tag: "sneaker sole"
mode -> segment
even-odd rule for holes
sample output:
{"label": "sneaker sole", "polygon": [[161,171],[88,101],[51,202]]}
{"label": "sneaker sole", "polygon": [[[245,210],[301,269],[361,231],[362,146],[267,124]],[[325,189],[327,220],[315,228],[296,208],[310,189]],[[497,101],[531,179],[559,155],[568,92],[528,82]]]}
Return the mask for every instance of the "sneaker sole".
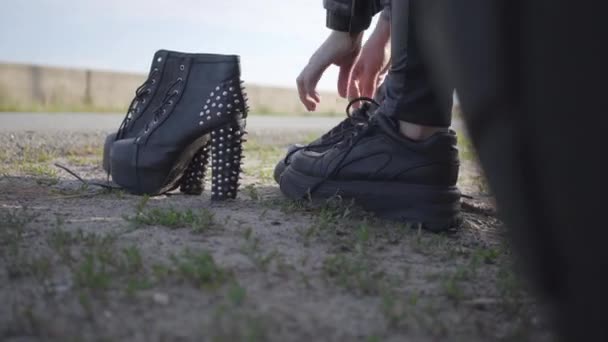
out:
{"label": "sneaker sole", "polygon": [[[280,188],[283,194],[292,199],[296,200],[307,199],[325,199],[337,196],[347,199],[354,199],[356,203],[365,209],[375,213],[379,217],[414,224],[422,224],[423,228],[435,232],[442,232],[459,226],[462,221],[460,213],[460,198],[461,194],[457,187],[417,185],[391,181],[344,181],[328,180],[303,174],[289,167],[282,174],[280,178]],[[314,192],[310,195],[310,189],[321,183]]]}

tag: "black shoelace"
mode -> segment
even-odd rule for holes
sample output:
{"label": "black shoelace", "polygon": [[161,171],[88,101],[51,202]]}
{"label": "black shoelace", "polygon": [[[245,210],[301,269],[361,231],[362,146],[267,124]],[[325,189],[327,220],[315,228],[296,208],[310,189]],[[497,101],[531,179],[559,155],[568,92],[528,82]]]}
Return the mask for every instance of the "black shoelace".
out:
{"label": "black shoelace", "polygon": [[[168,104],[173,106],[173,99],[179,95],[179,90],[173,88],[184,80],[180,77],[170,85],[169,88],[159,106],[153,111],[153,120],[145,125],[144,132],[147,133],[150,127],[150,124],[156,124],[160,118],[160,116],[165,114],[167,109],[163,108]],[[122,188],[111,185],[109,178],[110,176],[108,172],[106,182],[107,183],[103,183],[88,181],[84,179],[74,172],[65,166],[55,163],[55,166],[62,169],[70,174],[87,186],[97,186],[109,190],[118,190]],[[121,135],[122,131],[130,119],[127,115],[123,121],[116,136],[115,141],[119,139],[119,135]],[[145,84],[139,87],[136,93],[140,93],[141,89],[145,88]]]}
{"label": "black shoelace", "polygon": [[141,85],[137,89],[135,93],[135,97],[130,104],[128,111],[119,127],[117,134],[117,140],[121,138],[124,133],[124,131],[130,121],[134,119],[135,115],[139,114],[136,110],[140,102],[145,103],[145,96],[150,95],[151,91],[148,86],[157,82],[155,77],[158,73],[158,69],[155,68],[150,74],[147,80]]}
{"label": "black shoelace", "polygon": [[173,99],[179,95],[179,90],[174,88],[184,80],[180,77],[169,85],[169,89],[166,93],[161,103],[153,112],[153,119],[145,125],[144,129],[144,133],[148,132],[150,128],[150,125],[155,125],[158,121],[166,112],[165,105],[174,105]]}
{"label": "black shoelace", "polygon": [[[347,118],[341,122],[331,130],[322,136],[319,143],[298,147],[288,152],[283,161],[286,165],[290,157],[295,153],[303,149],[322,148],[332,146],[339,142],[338,138],[342,138],[346,133],[355,129],[357,125],[365,124],[369,119],[369,104],[380,105],[374,100],[367,97],[359,97],[350,101],[346,108],[346,112]],[[351,112],[350,110],[353,105],[359,102],[364,102],[363,106]]]}
{"label": "black shoelace", "polygon": [[311,195],[315,191],[325,182],[333,178],[338,174],[344,161],[352,151],[358,142],[372,132],[375,127],[382,127],[376,123],[376,115],[368,121],[364,123],[356,123],[354,127],[347,133],[341,141],[333,145],[333,149],[347,149],[341,156],[338,162],[334,166],[332,170],[320,181],[309,190]]}

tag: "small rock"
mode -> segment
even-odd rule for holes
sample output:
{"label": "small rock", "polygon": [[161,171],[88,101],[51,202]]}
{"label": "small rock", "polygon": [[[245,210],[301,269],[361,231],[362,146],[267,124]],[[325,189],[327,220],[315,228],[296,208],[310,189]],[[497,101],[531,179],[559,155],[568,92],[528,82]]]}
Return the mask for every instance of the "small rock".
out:
{"label": "small rock", "polygon": [[167,294],[163,293],[156,293],[153,295],[153,299],[155,303],[162,305],[168,305],[169,303],[169,297]]}

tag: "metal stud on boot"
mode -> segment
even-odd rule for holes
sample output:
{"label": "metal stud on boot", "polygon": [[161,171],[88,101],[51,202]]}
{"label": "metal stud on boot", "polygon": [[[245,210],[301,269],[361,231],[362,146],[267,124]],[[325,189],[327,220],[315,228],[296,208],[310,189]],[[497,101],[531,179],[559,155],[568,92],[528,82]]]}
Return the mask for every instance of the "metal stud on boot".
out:
{"label": "metal stud on boot", "polygon": [[[213,154],[212,158],[213,176],[221,176],[222,184],[228,179],[228,187],[214,182],[212,199],[235,198],[238,188],[238,177],[240,173],[241,147],[246,115],[246,100],[241,87],[239,62],[237,56],[173,53],[174,57],[180,60],[179,69],[165,80],[171,85],[165,95],[164,99],[148,123],[135,137],[116,141],[112,147],[112,177],[115,182],[131,192],[138,194],[159,194],[170,190],[181,184],[182,190],[201,193],[207,158],[205,154],[209,152],[205,147],[210,143]],[[202,182],[200,187],[192,186],[199,178]],[[237,181],[231,182],[231,175]]]}

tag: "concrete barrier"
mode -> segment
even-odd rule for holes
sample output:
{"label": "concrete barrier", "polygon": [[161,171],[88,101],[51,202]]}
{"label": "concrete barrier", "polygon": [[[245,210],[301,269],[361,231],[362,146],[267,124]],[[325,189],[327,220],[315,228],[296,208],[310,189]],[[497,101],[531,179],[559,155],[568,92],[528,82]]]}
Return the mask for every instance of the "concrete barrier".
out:
{"label": "concrete barrier", "polygon": [[[92,70],[49,67],[43,66],[0,63],[0,111],[32,111],[37,109],[47,111],[124,111],[132,99],[135,90],[145,79],[145,75]],[[251,111],[255,113],[286,114],[301,114],[307,112],[299,101],[296,89],[263,86],[245,83],[250,103]],[[321,92],[322,102],[316,113],[342,113],[346,104],[345,100],[330,92]]]}

